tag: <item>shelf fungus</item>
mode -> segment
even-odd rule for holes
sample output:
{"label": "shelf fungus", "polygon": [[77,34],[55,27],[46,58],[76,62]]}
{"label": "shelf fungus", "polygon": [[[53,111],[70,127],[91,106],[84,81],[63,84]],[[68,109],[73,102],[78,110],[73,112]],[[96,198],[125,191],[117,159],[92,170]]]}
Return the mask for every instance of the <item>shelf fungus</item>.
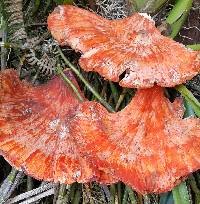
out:
{"label": "shelf fungus", "polygon": [[82,55],[79,61],[82,68],[87,71],[95,71],[107,79],[117,82],[123,87],[138,88],[149,88],[156,84],[163,87],[172,87],[194,77],[200,69],[200,52],[190,50],[169,38],[162,35],[159,30],[155,27],[154,22],[147,14],[135,13],[130,17],[120,20],[108,20],[93,13],[70,5],[64,5],[56,8],[48,18],[48,28],[56,40],[62,45],[68,45],[77,51],[81,51]]}
{"label": "shelf fungus", "polygon": [[18,169],[22,169],[34,177],[45,180],[64,183],[97,181],[104,183],[110,183],[120,180],[134,188],[137,191],[141,193],[160,193],[170,190],[190,173],[200,168],[200,120],[194,117],[182,119],[184,110],[181,100],[177,99],[173,104],[164,96],[163,88],[156,86],[149,89],[139,89],[135,96],[125,109],[116,113],[110,113],[103,107],[99,103],[86,101],[80,102],[72,90],[64,84],[62,80],[58,78],[54,78],[47,84],[34,87],[25,82],[18,79],[15,71],[7,70],[0,73],[0,150],[2,155],[14,166]]}
{"label": "shelf fungus", "polygon": [[58,78],[54,78],[47,84],[35,87],[24,81],[20,81],[15,71],[13,70],[6,70],[0,73],[0,153],[8,160],[10,164],[18,169],[24,170],[27,174],[39,179],[69,184],[76,181],[79,182],[87,182],[95,180],[106,183],[117,181],[112,177],[99,170],[86,158],[80,156],[77,144],[71,131],[71,118],[73,118],[77,108],[79,106],[79,102],[72,90],[64,84],[62,80]]}
{"label": "shelf fungus", "polygon": [[91,155],[91,159],[102,169],[109,169],[117,178],[130,186],[138,192],[143,194],[150,193],[159,193],[169,191],[187,177],[188,174],[200,168],[200,120],[194,117],[182,119],[184,111],[181,99],[177,99],[173,104],[164,96],[163,88],[156,86],[149,89],[144,89],[138,90],[132,101],[128,104],[126,108],[119,112],[115,113],[109,113],[99,104],[92,102],[85,102],[79,111],[83,114],[76,116],[76,124],[79,120],[79,125],[74,128],[79,146],[82,152],[86,152]]}

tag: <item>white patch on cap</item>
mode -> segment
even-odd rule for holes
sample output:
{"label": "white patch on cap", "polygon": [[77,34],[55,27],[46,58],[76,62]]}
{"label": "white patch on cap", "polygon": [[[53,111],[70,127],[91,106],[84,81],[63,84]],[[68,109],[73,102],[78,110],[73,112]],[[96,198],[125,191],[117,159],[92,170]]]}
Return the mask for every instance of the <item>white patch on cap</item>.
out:
{"label": "white patch on cap", "polygon": [[91,49],[85,53],[82,57],[83,58],[88,58],[95,54],[99,51],[99,48],[94,48],[92,49]]}
{"label": "white patch on cap", "polygon": [[62,16],[64,16],[64,7],[62,6],[58,6],[59,14]]}
{"label": "white patch on cap", "polygon": [[77,37],[73,38],[71,38],[70,41],[70,46],[74,49],[76,50],[77,47],[80,43],[80,39]]}
{"label": "white patch on cap", "polygon": [[140,15],[154,23],[156,22],[152,19],[152,17],[146,13],[139,13],[139,15]]}
{"label": "white patch on cap", "polygon": [[56,119],[52,120],[49,124],[49,127],[50,129],[55,130],[58,125],[60,121],[60,119]]}
{"label": "white patch on cap", "polygon": [[66,137],[68,135],[69,131],[68,127],[67,127],[63,125],[61,125],[61,131],[59,133],[59,137],[62,139]]}

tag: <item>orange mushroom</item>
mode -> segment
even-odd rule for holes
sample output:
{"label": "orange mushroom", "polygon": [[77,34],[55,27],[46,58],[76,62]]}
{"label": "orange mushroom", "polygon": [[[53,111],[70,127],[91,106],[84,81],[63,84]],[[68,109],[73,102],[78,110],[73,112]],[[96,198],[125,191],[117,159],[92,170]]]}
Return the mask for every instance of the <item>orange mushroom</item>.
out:
{"label": "orange mushroom", "polygon": [[[86,182],[95,180],[106,183],[114,182],[115,180],[112,176],[104,174],[103,172],[98,170],[87,158],[82,157],[79,153],[78,146],[71,132],[74,132],[70,128],[74,113],[79,105],[79,101],[73,91],[63,83],[62,79],[55,78],[48,83],[37,87],[34,87],[24,81],[20,81],[15,71],[13,70],[6,70],[0,73],[0,151],[5,158],[15,167],[23,170],[33,177],[49,181],[59,182],[69,184],[76,181],[81,182]],[[72,78],[72,79],[76,85],[76,81]]]}
{"label": "orange mushroom", "polygon": [[98,103],[89,101],[79,102],[71,89],[65,85],[62,80],[55,78],[47,84],[36,87],[31,86],[27,83],[19,80],[15,72],[11,70],[6,70],[0,74],[0,151],[9,162],[18,169],[24,169],[28,174],[40,179],[68,184],[75,181],[84,182],[95,180],[105,183],[110,183],[120,180],[134,188],[137,191],[141,193],[158,193],[170,190],[190,173],[200,168],[200,120],[193,117],[182,119],[184,109],[183,108],[180,99],[171,104],[168,99],[164,97],[163,89],[157,86],[149,89],[139,90],[128,106],[118,113],[110,113]]}
{"label": "orange mushroom", "polygon": [[[155,26],[153,20],[145,14],[135,13],[130,17],[120,20],[108,20],[93,13],[70,5],[64,5],[56,8],[52,14],[48,17],[48,26],[54,38],[62,45],[68,45],[77,51],[81,51],[82,55],[79,61],[82,68],[87,71],[95,71],[107,79],[117,82],[122,86],[126,87],[145,88],[151,87],[155,84],[164,87],[172,87],[194,77],[200,71],[200,52],[193,51],[167,37],[163,36]],[[122,73],[126,73],[124,77]],[[123,78],[119,79],[121,75]]]}
{"label": "orange mushroom", "polygon": [[182,103],[180,99],[172,103],[165,97],[161,87],[155,87],[149,89],[139,90],[128,106],[118,113],[109,113],[99,104],[92,102],[85,102],[78,111],[82,115],[76,114],[74,124],[80,123],[74,129],[79,146],[86,155],[91,155],[91,158],[101,170],[108,169],[120,180],[129,185],[138,192],[143,194],[150,193],[159,193],[171,190],[176,185],[182,181],[188,174],[200,168],[200,120],[194,117],[182,119],[184,110]]}

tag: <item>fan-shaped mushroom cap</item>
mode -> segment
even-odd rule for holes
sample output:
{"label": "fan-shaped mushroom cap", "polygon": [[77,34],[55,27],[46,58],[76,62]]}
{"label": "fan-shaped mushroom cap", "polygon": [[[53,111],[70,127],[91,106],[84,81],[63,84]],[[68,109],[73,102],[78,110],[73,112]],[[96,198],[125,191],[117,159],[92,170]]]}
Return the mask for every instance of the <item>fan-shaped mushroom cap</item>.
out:
{"label": "fan-shaped mushroom cap", "polygon": [[[87,71],[95,71],[107,79],[117,82],[119,81],[121,86],[128,87],[143,88],[152,87],[155,83],[160,86],[165,87],[172,87],[178,84],[180,84],[190,79],[196,75],[200,69],[200,57],[198,57],[199,52],[191,50],[167,37],[163,36],[155,26],[153,20],[145,14],[135,13],[130,17],[120,20],[108,20],[101,17],[92,12],[68,5],[58,6],[48,18],[48,26],[54,38],[62,45],[68,45],[77,51],[79,51],[83,54],[79,62],[82,68]],[[125,71],[126,73],[122,80],[120,81],[120,77]]]}
{"label": "fan-shaped mushroom cap", "polygon": [[76,114],[75,125],[79,120],[79,125],[74,127],[76,133],[77,132],[76,138],[79,143],[79,148],[82,148],[82,152],[86,152],[91,155],[91,158],[99,167],[108,169],[120,180],[129,185],[138,192],[143,194],[148,193],[159,193],[171,190],[176,185],[182,181],[188,174],[200,168],[200,120],[194,117],[182,119],[184,110],[180,100],[171,103],[168,99],[164,97],[163,89],[160,87],[155,87],[151,89],[139,90],[128,106],[118,113],[109,113],[99,104],[92,102],[85,102],[79,111],[82,115]]}
{"label": "fan-shaped mushroom cap", "polygon": [[137,191],[143,193],[158,193],[170,190],[191,172],[200,168],[200,120],[193,117],[182,119],[184,109],[183,108],[180,99],[171,104],[168,99],[164,97],[163,89],[157,86],[146,90],[139,90],[128,106],[118,113],[110,113],[98,103],[89,101],[79,102],[71,89],[65,85],[62,80],[55,78],[45,85],[34,87],[25,82],[21,82],[14,71],[6,70],[0,74],[0,150],[7,160],[18,169],[23,168],[28,174],[37,178],[55,182],[70,183],[75,181],[82,182],[86,182],[94,180],[105,183],[109,183],[120,180],[134,188]]}
{"label": "fan-shaped mushroom cap", "polygon": [[[82,183],[95,180],[106,183],[115,182],[115,179],[99,170],[86,158],[80,156],[77,144],[72,133],[74,129],[70,129],[71,123],[71,116],[73,119],[75,111],[79,105],[79,101],[73,91],[68,87],[64,83],[61,79],[55,78],[47,84],[36,87],[34,87],[23,81],[20,81],[15,71],[13,70],[7,70],[0,73],[0,151],[9,162],[18,169],[23,169],[30,175],[36,178],[51,181],[69,184],[73,182],[77,181]],[[70,73],[67,74],[70,78]]]}

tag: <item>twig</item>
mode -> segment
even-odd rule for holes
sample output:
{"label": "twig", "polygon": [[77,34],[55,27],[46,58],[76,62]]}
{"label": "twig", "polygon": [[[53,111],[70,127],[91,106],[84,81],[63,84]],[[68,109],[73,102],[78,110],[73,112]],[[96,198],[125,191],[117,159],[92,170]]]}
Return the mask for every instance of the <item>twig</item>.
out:
{"label": "twig", "polygon": [[0,188],[0,204],[5,202],[10,196],[20,183],[21,179],[25,176],[23,172],[19,172],[15,169],[13,168],[9,175],[7,177],[4,181]]}
{"label": "twig", "polygon": [[105,194],[105,195],[107,199],[109,204],[111,201],[111,196],[110,192],[108,188],[108,186],[101,184],[100,185],[100,186]]}
{"label": "twig", "polygon": [[[37,188],[30,191],[28,191],[17,196],[11,199],[7,200],[8,201],[4,204],[7,204],[20,203],[18,202],[33,196],[36,195],[38,195],[35,197],[42,195],[42,192],[46,193],[50,188],[52,190],[53,188],[53,194],[54,192],[54,184],[50,183],[48,183],[44,182],[46,183]],[[31,202],[28,202],[30,199],[26,201],[29,203]],[[26,202],[25,200],[23,203]],[[40,196],[39,200],[41,198]],[[49,195],[48,192],[47,194]],[[45,197],[44,195],[43,197]]]}
{"label": "twig", "polygon": [[54,189],[52,189],[54,188],[50,189],[38,195],[27,200],[20,203],[21,204],[30,204],[37,201],[38,200],[39,200],[50,195],[54,194]]}
{"label": "twig", "polygon": [[27,27],[40,26],[47,26],[47,23],[33,23],[31,24],[25,25],[26,29]]}
{"label": "twig", "polygon": [[54,191],[54,193],[53,204],[56,204],[58,197],[60,186],[60,185],[59,183],[55,184]]}

